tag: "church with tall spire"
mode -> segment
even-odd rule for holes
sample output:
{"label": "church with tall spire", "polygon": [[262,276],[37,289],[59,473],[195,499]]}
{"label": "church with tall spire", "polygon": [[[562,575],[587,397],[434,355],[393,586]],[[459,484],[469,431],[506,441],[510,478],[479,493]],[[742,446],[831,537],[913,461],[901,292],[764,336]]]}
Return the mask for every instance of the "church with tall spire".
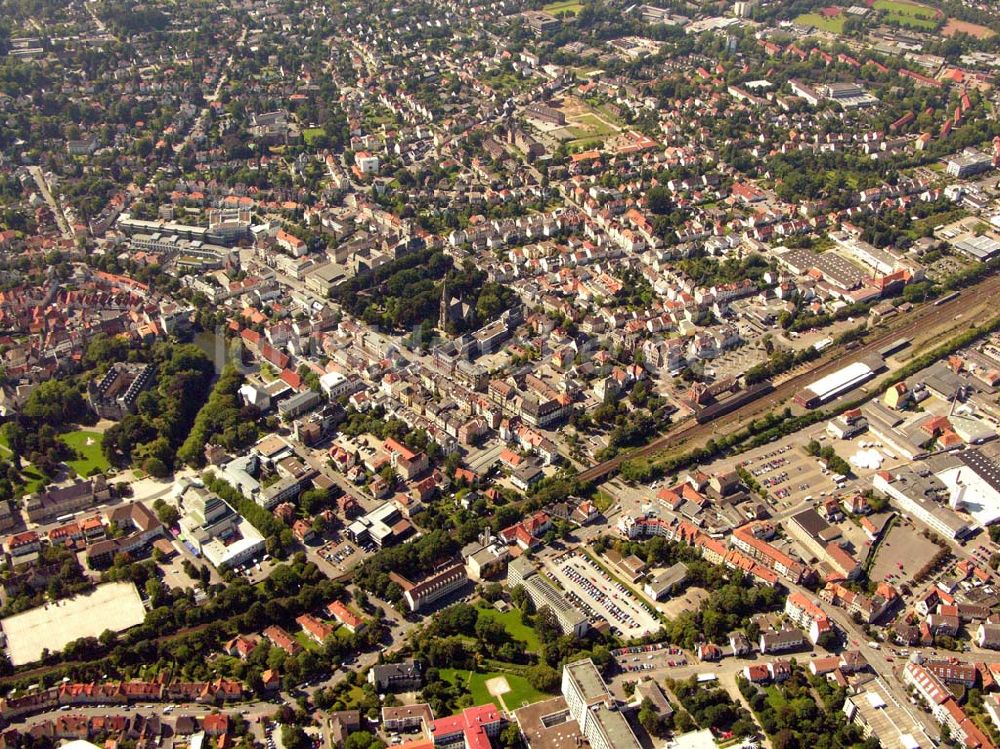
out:
{"label": "church with tall spire", "polygon": [[465,322],[469,320],[472,314],[472,308],[467,304],[462,301],[461,297],[453,297],[449,295],[447,287],[447,281],[443,279],[439,311],[438,329],[442,332],[446,332],[449,323]]}

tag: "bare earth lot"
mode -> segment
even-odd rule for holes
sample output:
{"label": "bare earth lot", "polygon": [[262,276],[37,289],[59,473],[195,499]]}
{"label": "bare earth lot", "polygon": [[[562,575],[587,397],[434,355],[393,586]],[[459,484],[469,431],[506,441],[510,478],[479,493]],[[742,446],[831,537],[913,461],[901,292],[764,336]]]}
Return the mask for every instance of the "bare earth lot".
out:
{"label": "bare earth lot", "polygon": [[703,601],[708,598],[709,592],[703,588],[692,587],[686,590],[681,596],[670,599],[659,607],[668,618],[675,618],[684,611],[694,611],[698,609]]}
{"label": "bare earth lot", "polygon": [[953,18],[950,18],[942,30],[943,35],[950,37],[958,33],[965,33],[976,38],[981,39],[989,38],[995,35],[994,31],[987,27],[972,23],[958,20]]}

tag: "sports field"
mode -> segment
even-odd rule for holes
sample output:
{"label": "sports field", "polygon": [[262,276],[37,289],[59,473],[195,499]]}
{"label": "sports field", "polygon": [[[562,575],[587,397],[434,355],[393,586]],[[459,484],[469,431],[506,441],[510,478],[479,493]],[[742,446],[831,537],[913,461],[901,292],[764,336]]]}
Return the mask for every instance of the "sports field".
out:
{"label": "sports field", "polygon": [[44,649],[59,653],[67,644],[83,637],[97,637],[107,629],[120,632],[144,622],[145,610],[135,585],[132,581],[100,584],[91,592],[40,606],[4,619],[0,623],[8,642],[7,649],[11,664],[18,666],[38,660]]}
{"label": "sports field", "polygon": [[936,29],[943,18],[943,14],[938,10],[922,4],[905,0],[874,0],[873,7],[878,10],[886,11],[886,20],[900,25],[920,29]]}

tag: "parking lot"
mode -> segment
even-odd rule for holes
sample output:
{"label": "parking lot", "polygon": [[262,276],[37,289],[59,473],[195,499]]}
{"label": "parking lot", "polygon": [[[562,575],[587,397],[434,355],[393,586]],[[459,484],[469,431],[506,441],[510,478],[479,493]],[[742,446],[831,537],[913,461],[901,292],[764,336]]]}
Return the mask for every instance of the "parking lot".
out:
{"label": "parking lot", "polygon": [[704,369],[713,376],[715,380],[738,377],[749,368],[766,361],[768,356],[763,346],[759,341],[759,335],[744,322],[738,325],[741,336],[746,342],[737,348],[728,350],[704,363]]}
{"label": "parking lot", "polygon": [[172,559],[163,561],[158,565],[162,578],[163,584],[168,588],[176,588],[181,589],[198,587],[198,583],[190,578],[183,568],[183,560],[188,559],[197,567],[207,566],[210,571],[210,584],[221,583],[221,577],[212,565],[205,560],[194,556],[186,546],[177,538],[170,542],[177,552]]}
{"label": "parking lot", "polygon": [[[788,468],[791,462],[786,454],[792,449],[792,445],[788,444],[764,454],[758,459],[748,458],[742,462],[742,467],[754,477],[762,487],[768,490],[773,499],[787,499],[791,493],[791,489],[788,483],[789,479]],[[804,483],[800,483],[800,490],[805,488]]]}
{"label": "parking lot", "polygon": [[[768,499],[775,512],[787,511],[810,498],[817,501],[832,495],[846,495],[870,487],[870,477],[879,469],[862,463],[877,456],[880,469],[891,469],[903,461],[883,447],[867,432],[845,440],[834,439],[825,433],[826,423],[820,423],[804,431],[730,459],[725,459],[704,468],[707,473],[730,471],[739,466],[747,470],[768,493]],[[806,453],[802,446],[815,438],[823,447],[833,447],[837,455],[851,464],[853,476],[838,484],[833,481],[834,474],[820,465],[820,460]],[[851,458],[864,456],[865,460],[854,462]]]}
{"label": "parking lot", "polygon": [[820,498],[838,491],[837,486],[832,479],[832,473],[821,467],[817,459],[807,454],[801,447],[811,439],[819,439],[822,445],[832,444],[845,460],[854,450],[847,447],[848,441],[832,441],[823,431],[825,426],[821,424],[785,440],[764,446],[706,468],[706,472],[727,471],[742,467],[767,491],[769,501],[777,512],[799,505],[807,497]]}
{"label": "parking lot", "polygon": [[342,540],[337,534],[334,539],[320,547],[317,552],[321,558],[337,570],[341,572],[352,568],[362,561],[363,553],[359,548],[347,540]]}
{"label": "parking lot", "polygon": [[694,658],[689,656],[679,648],[662,643],[650,645],[627,647],[614,650],[612,654],[620,671],[627,673],[650,671],[664,667],[675,668],[689,665],[689,662],[694,662]]}
{"label": "parking lot", "polygon": [[926,538],[911,525],[901,522],[896,522],[878,548],[870,573],[871,580],[884,580],[894,585],[911,584],[914,576],[924,564],[932,559],[939,550],[938,546]]}
{"label": "parking lot", "polygon": [[546,562],[549,570],[568,593],[567,597],[589,616],[606,620],[615,632],[625,638],[637,638],[657,631],[661,626],[650,605],[643,602],[586,556],[574,551]]}

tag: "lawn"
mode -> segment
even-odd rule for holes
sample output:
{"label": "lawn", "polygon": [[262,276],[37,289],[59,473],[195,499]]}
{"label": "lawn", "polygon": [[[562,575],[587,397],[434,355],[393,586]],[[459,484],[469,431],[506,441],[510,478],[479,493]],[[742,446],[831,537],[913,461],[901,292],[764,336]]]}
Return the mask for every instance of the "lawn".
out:
{"label": "lawn", "polygon": [[367,699],[367,697],[363,689],[358,686],[352,686],[342,698],[348,709],[353,709]]}
{"label": "lawn", "polygon": [[363,115],[368,126],[373,129],[380,127],[382,125],[393,125],[396,121],[395,115],[388,109],[379,105],[371,105],[363,108]]}
{"label": "lawn", "polygon": [[79,476],[84,477],[106,471],[110,468],[110,464],[104,455],[101,447],[102,433],[80,430],[75,432],[60,435],[60,439],[76,453],[76,458],[66,461],[68,466],[74,470]]}
{"label": "lawn", "polygon": [[[18,492],[19,496],[25,496],[39,491],[44,488],[47,482],[40,472],[32,465],[22,460],[20,471],[24,483],[18,487]],[[8,445],[6,436],[0,431],[0,457],[8,457],[12,454]]]}
{"label": "lawn", "polygon": [[317,651],[321,646],[309,635],[304,630],[300,630],[293,635],[296,641],[307,651]]}
{"label": "lawn", "polygon": [[540,652],[541,644],[537,634],[533,628],[526,625],[521,621],[521,612],[515,608],[502,613],[490,606],[481,606],[478,611],[479,619],[487,619],[500,622],[512,637],[525,643],[527,650],[534,652]]}
{"label": "lawn", "polygon": [[508,94],[516,94],[527,88],[531,83],[531,79],[522,78],[514,72],[502,70],[494,70],[482,76],[481,80],[495,90],[501,93]]}
{"label": "lawn", "polygon": [[[486,673],[457,669],[439,669],[438,673],[441,679],[451,684],[463,684],[471,694],[475,705],[491,703],[502,709],[506,705],[507,710],[513,710],[538,701],[548,696],[532,687],[525,678],[514,674],[496,672]],[[500,704],[500,699],[491,695],[486,686],[486,681],[499,676],[506,678],[510,691],[503,695],[503,704]]]}
{"label": "lawn", "polygon": [[28,495],[34,493],[43,489],[46,484],[46,480],[42,475],[35,467],[28,465],[22,465],[21,472],[22,476],[25,480],[22,491],[23,495]]}
{"label": "lawn", "polygon": [[817,13],[806,13],[798,16],[794,20],[795,23],[803,26],[813,26],[823,31],[840,34],[843,30],[846,18],[843,14],[834,18],[829,18]]}
{"label": "lawn", "polygon": [[788,702],[787,701],[781,691],[776,687],[772,685],[765,689],[768,704],[776,711]]}
{"label": "lawn", "polygon": [[603,513],[608,511],[608,510],[614,503],[614,498],[610,495],[598,490],[593,497],[593,501],[599,511]]}
{"label": "lawn", "polygon": [[552,2],[543,6],[543,10],[554,15],[563,12],[568,13],[573,15],[577,15],[584,5],[577,0],[557,0],[556,2]]}
{"label": "lawn", "polygon": [[308,146],[313,146],[315,142],[319,138],[326,138],[326,132],[324,128],[307,128],[302,131],[302,135],[305,143]]}
{"label": "lawn", "polygon": [[578,152],[587,151],[602,146],[606,138],[600,137],[582,137],[568,142],[567,146],[570,152]]}
{"label": "lawn", "polygon": [[352,633],[344,626],[338,626],[333,635],[338,639],[342,641],[353,637]]}

